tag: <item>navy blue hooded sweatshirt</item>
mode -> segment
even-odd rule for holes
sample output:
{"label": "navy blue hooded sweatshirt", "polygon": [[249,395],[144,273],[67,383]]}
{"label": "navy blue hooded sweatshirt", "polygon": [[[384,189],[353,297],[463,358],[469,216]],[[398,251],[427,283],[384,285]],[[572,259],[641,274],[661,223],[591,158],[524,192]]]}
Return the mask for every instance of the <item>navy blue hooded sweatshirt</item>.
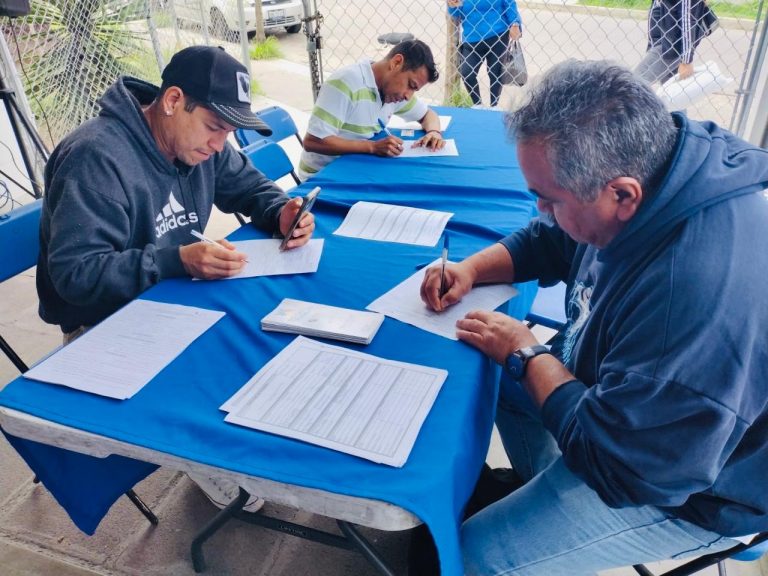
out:
{"label": "navy blue hooded sweatshirt", "polygon": [[186,274],[179,255],[179,246],[195,242],[190,230],[203,231],[214,204],[225,213],[236,212],[250,216],[255,225],[270,232],[277,229],[280,209],[289,200],[283,191],[254,167],[247,158],[225,142],[224,150],[192,168],[180,162],[171,163],[161,154],[140,107],[149,104],[159,92],[157,87],[137,79],[126,77],[120,79],[106,91],[100,102],[102,109],[98,117],[88,121],[70,134],[57,146],[46,166],[45,179],[46,194],[41,219],[41,250],[37,271],[40,316],[48,323],[59,324],[64,332],[97,323],[162,279]]}
{"label": "navy blue hooded sweatshirt", "polygon": [[699,123],[674,115],[679,129],[678,141],[665,175],[655,190],[646,190],[646,198],[635,216],[604,250],[574,242],[555,225],[538,220],[502,241],[513,257],[516,282],[540,277],[543,285],[566,280],[568,325],[559,355],[577,379],[556,389],[542,407],[543,422],[557,440],[566,464],[612,507],[653,505],[669,510],[673,515],[725,536],[748,535],[768,528],[768,219],[768,151],[754,147],[711,123]]}

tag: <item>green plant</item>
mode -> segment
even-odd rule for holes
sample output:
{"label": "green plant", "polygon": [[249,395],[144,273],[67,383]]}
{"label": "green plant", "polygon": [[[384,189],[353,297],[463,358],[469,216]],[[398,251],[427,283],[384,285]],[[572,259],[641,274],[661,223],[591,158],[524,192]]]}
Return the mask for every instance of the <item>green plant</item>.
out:
{"label": "green plant", "polygon": [[445,101],[446,106],[469,108],[473,105],[473,103],[469,94],[466,90],[461,82],[458,82],[453,85],[451,90]]}
{"label": "green plant", "polygon": [[32,104],[50,120],[52,141],[57,142],[63,135],[86,120],[96,115],[98,108],[97,101],[103,93],[120,75],[129,74],[140,76],[143,68],[136,65],[135,54],[145,51],[142,35],[129,27],[127,23],[145,17],[144,2],[130,3],[119,0],[32,0],[30,15],[23,19],[19,35],[20,41],[25,47],[24,53],[19,55],[23,62],[25,73],[25,89],[31,97]]}
{"label": "green plant", "polygon": [[273,36],[268,36],[264,42],[255,42],[251,44],[249,52],[250,58],[256,60],[264,60],[282,58],[283,54],[280,48],[278,40]]}
{"label": "green plant", "polygon": [[256,79],[252,78],[250,86],[252,95],[263,95],[264,93],[263,89],[259,83]]}
{"label": "green plant", "polygon": [[[736,2],[714,1],[710,2],[711,9],[720,17],[744,18],[745,19],[754,20],[757,16],[759,0],[749,0],[744,2]],[[578,0],[578,4],[582,5],[633,10],[631,9],[647,11],[651,4],[650,0]]]}

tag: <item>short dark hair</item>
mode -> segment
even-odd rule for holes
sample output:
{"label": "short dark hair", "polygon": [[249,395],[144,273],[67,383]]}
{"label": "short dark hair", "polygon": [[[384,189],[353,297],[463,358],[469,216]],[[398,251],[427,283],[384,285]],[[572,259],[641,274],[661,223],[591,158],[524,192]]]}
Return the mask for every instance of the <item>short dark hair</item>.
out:
{"label": "short dark hair", "polygon": [[393,47],[387,55],[385,60],[390,60],[396,55],[401,54],[404,60],[403,71],[415,70],[425,66],[428,73],[428,83],[434,83],[439,77],[439,73],[437,70],[432,52],[428,45],[422,41],[415,39],[401,42]]}
{"label": "short dark hair", "polygon": [[[195,98],[185,93],[184,94],[185,102],[184,111],[191,112],[198,106],[206,107],[202,102]],[[157,95],[155,98],[155,102],[160,102],[166,91],[173,85],[164,83],[161,86]]]}

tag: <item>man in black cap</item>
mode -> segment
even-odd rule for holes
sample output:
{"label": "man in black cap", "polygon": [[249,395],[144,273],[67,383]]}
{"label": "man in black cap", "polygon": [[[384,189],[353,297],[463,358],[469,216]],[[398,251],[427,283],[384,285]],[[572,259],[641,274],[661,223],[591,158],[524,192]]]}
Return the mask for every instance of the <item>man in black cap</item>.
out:
{"label": "man in black cap", "polygon": [[[271,129],[250,111],[250,81],[246,68],[220,48],[196,46],[177,52],[163,72],[161,88],[132,77],[122,77],[102,96],[100,114],[70,133],[55,149],[45,169],[45,197],[41,220],[41,248],[37,272],[40,317],[47,322],[61,326],[66,344],[164,278],[184,276],[212,279],[238,274],[246,258],[224,239],[215,244],[196,241],[191,231],[203,232],[214,204],[224,212],[248,215],[254,225],[270,232],[286,233],[301,204],[290,199],[227,142],[227,136],[237,128],[249,128],[270,136]],[[306,214],[286,246],[291,249],[307,243],[314,229],[313,215]]]}
{"label": "man in black cap", "polygon": [[[228,135],[238,127],[254,129],[267,136],[272,130],[250,110],[250,81],[246,68],[220,48],[195,45],[176,54],[163,72],[161,88],[132,77],[121,77],[101,98],[101,113],[69,134],[55,149],[45,169],[46,194],[41,224],[41,249],[37,278],[41,317],[47,322],[62,326],[66,343],[87,327],[94,325],[162,279],[187,275],[209,279],[233,276],[242,269],[245,257],[223,239],[216,244],[197,242],[191,231],[203,232],[214,204],[224,212],[246,214],[256,226],[271,232],[286,232],[300,207],[227,142]],[[306,244],[315,226],[312,214],[305,216],[288,245],[289,249]]]}

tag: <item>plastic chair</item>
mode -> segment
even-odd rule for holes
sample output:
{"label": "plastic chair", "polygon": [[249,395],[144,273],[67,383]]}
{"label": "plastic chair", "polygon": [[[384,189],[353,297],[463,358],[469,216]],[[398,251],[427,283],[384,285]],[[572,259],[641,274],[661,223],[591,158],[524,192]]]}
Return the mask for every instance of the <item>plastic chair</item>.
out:
{"label": "plastic chair", "polygon": [[725,560],[730,559],[740,561],[753,561],[768,553],[768,532],[761,532],[752,538],[748,544],[740,544],[722,551],[698,557],[674,569],[655,575],[643,565],[632,566],[640,576],[688,576],[696,573],[712,565],[717,565],[719,576],[726,576]]}
{"label": "plastic chair", "polygon": [[238,129],[235,132],[235,138],[241,148],[265,139],[275,142],[279,142],[294,135],[303,148],[303,140],[299,134],[298,129],[294,121],[288,112],[284,109],[278,106],[273,106],[256,112],[256,115],[269,125],[273,132],[271,136],[265,137],[254,130]]}
{"label": "plastic chair", "polygon": [[275,181],[282,177],[290,174],[297,185],[301,182],[296,173],[290,159],[282,148],[276,143],[268,139],[262,139],[247,146],[241,150],[249,159],[257,169],[270,179]]}
{"label": "plastic chair", "polygon": [[526,321],[529,326],[540,325],[559,331],[567,324],[567,318],[565,312],[565,301],[566,287],[565,283],[561,282],[553,286],[544,288],[540,287],[535,298],[530,311],[526,317]]}
{"label": "plastic chair", "polygon": [[[42,209],[43,200],[39,199],[35,201],[0,216],[0,282],[3,282],[36,265],[39,253],[39,226]],[[19,356],[0,334],[0,347],[2,351],[22,374],[30,368]],[[134,504],[153,526],[158,524],[158,519],[150,509],[132,489],[124,493]],[[39,481],[36,476],[32,481],[37,484]]]}
{"label": "plastic chair", "polygon": [[[39,251],[39,225],[42,206],[42,200],[40,199],[0,216],[0,282],[4,282],[10,278],[36,265]],[[0,348],[21,373],[26,372],[28,367],[0,334]]]}

